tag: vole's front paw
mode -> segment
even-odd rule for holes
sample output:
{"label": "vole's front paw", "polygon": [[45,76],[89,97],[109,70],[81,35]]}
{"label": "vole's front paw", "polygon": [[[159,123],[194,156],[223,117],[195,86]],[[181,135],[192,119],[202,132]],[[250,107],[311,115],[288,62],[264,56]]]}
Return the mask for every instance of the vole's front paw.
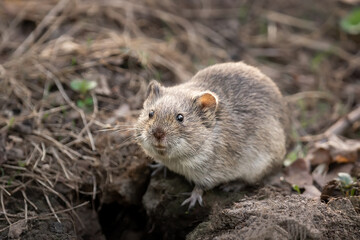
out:
{"label": "vole's front paw", "polygon": [[149,166],[152,170],[151,176],[154,176],[160,172],[163,171],[164,177],[165,179],[167,175],[167,169],[164,164],[158,163],[152,163],[154,164],[149,164]]}
{"label": "vole's front paw", "polygon": [[194,207],[197,201],[201,207],[202,205],[203,207],[203,201],[202,196],[203,194],[203,190],[195,186],[192,192],[191,191],[191,196],[184,201],[181,205],[182,206],[183,206],[189,203],[189,205],[188,209],[190,209]]}

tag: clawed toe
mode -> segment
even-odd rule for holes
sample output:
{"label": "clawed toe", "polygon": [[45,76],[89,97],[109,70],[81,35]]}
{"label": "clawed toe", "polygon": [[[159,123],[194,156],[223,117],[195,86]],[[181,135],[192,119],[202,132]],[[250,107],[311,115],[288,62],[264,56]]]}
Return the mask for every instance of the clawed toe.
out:
{"label": "clawed toe", "polygon": [[189,210],[195,206],[197,201],[201,207],[202,205],[203,207],[203,200],[202,198],[203,190],[199,189],[195,187],[191,194],[191,196],[184,201],[181,205],[182,206],[189,204],[188,210]]}
{"label": "clawed toe", "polygon": [[152,177],[159,173],[159,172],[164,171],[164,178],[166,178],[167,174],[167,169],[163,164],[159,163],[154,163],[156,164],[149,164],[149,167],[154,170],[152,171],[151,175]]}

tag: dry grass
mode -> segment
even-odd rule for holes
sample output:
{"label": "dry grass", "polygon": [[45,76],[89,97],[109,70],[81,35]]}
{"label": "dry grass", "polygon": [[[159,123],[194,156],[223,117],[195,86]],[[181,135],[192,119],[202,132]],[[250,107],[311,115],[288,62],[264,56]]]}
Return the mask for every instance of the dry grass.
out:
{"label": "dry grass", "polygon": [[[109,142],[101,142],[102,129],[110,128],[123,129],[115,134],[117,147],[128,147],[131,143],[131,131],[127,131],[141,107],[147,83],[151,78],[158,78],[168,84],[186,81],[196,70],[212,63],[240,59],[257,66],[276,81],[286,94],[296,94],[288,97],[291,101],[294,127],[293,141],[299,141],[300,136],[322,132],[338,119],[360,103],[358,82],[360,58],[357,54],[358,45],[337,29],[337,18],[345,13],[343,9],[333,3],[328,5],[333,11],[331,15],[315,4],[307,20],[304,15],[310,10],[304,4],[294,11],[295,0],[288,3],[274,0],[273,5],[259,1],[241,1],[216,7],[219,2],[192,4],[190,0],[180,4],[169,1],[124,1],[120,0],[90,1],[61,0],[44,2],[40,0],[20,1],[4,0],[0,8],[0,155],[1,173],[0,181],[2,213],[7,223],[11,224],[26,216],[29,208],[37,210],[37,206],[26,197],[29,190],[41,190],[49,206],[49,211],[41,216],[53,216],[58,219],[59,210],[54,209],[49,200],[49,195],[58,196],[69,211],[73,211],[73,203],[55,187],[60,183],[70,189],[94,199],[101,190],[102,182],[111,181],[112,176],[121,165],[120,160],[111,158],[110,163],[104,163],[103,155],[111,156]],[[91,110],[85,110],[77,105],[77,101],[84,97],[70,89],[70,82],[77,78],[97,81],[98,87],[90,93],[93,102]],[[6,210],[7,199],[19,192],[24,199],[23,216]]]}

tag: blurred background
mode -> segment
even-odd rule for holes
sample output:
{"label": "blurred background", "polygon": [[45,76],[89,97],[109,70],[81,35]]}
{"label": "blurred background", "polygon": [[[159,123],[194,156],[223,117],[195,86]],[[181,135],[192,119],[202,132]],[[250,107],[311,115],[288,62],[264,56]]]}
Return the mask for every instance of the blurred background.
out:
{"label": "blurred background", "polygon": [[[132,139],[131,127],[141,109],[148,81],[155,79],[168,86],[186,81],[200,69],[216,63],[231,61],[241,61],[257,67],[276,82],[289,103],[292,124],[287,165],[299,159],[306,159],[308,166],[306,170],[310,177],[315,167],[322,164],[324,173],[342,166],[329,179],[340,171],[350,173],[358,161],[360,130],[359,116],[360,90],[360,2],[356,0],[299,1],[295,0],[248,1],[244,0],[201,0],[197,1],[115,0],[94,1],[88,0],[1,0],[0,6],[0,181],[2,216],[0,223],[2,237],[19,234],[28,240],[40,233],[29,233],[32,228],[60,236],[98,236],[92,239],[140,239],[147,235],[145,230],[149,228],[148,217],[140,202],[150,178],[147,159]],[[331,151],[339,142],[322,149],[320,158],[313,142],[330,137],[335,123],[352,112],[351,121],[336,133],[354,141],[350,143],[344,138],[336,139],[346,146],[340,158]],[[22,222],[24,218],[31,220],[31,224]],[[318,157],[308,156],[309,151]],[[16,222],[16,228],[10,228]]]}

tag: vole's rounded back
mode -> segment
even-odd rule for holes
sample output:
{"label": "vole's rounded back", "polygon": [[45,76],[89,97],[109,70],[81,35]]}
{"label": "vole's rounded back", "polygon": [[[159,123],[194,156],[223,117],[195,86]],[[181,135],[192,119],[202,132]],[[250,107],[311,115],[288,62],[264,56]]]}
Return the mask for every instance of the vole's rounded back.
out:
{"label": "vole's rounded back", "polygon": [[144,108],[139,118],[136,128],[136,133],[138,141],[146,153],[157,161],[161,162],[171,170],[183,175],[200,189],[208,189],[222,183],[237,179],[250,183],[254,183],[258,181],[272,169],[282,163],[285,152],[285,133],[284,128],[286,124],[285,104],[281,94],[274,82],[255,68],[240,62],[238,63],[227,63],[214,65],[198,72],[191,80],[183,84],[167,88],[154,81],[150,83]]}

